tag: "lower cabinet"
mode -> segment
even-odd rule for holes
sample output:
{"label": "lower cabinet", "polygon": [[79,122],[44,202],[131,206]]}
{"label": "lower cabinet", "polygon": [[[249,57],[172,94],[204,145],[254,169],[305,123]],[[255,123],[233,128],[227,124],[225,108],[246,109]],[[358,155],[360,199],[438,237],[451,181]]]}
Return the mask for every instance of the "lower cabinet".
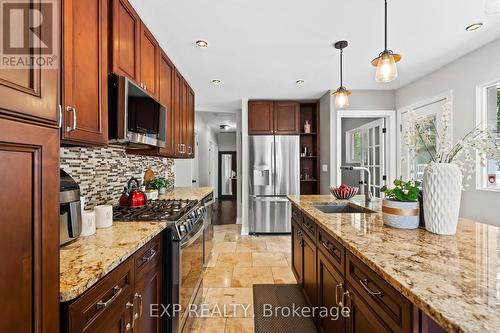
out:
{"label": "lower cabinet", "polygon": [[106,333],[110,332],[131,333],[154,333],[161,332],[162,324],[160,317],[150,317],[149,312],[150,304],[162,304],[162,286],[161,282],[162,266],[162,247],[161,236],[157,236],[143,247],[133,256],[121,264],[78,298],[69,302],[62,304],[62,332],[79,333]]}
{"label": "lower cabinet", "polygon": [[[297,207],[292,206],[292,269],[302,289],[308,303],[312,306],[331,308],[338,308],[338,313],[334,311],[329,313],[330,317],[314,317],[319,332],[360,333],[383,332],[402,333],[441,333],[445,331],[425,315],[404,296],[343,246],[340,242],[319,227],[315,222],[304,216]],[[342,316],[342,309],[349,313]]]}

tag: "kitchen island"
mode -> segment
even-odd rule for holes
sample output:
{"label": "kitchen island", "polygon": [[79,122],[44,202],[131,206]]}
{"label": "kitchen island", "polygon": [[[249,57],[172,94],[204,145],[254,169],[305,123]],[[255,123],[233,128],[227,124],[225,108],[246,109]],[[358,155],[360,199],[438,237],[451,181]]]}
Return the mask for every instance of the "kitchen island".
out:
{"label": "kitchen island", "polygon": [[[426,331],[426,324],[421,321],[422,316],[428,316],[447,332],[500,332],[500,231],[497,227],[460,219],[456,236],[438,236],[422,229],[412,230],[401,230],[384,226],[382,217],[380,200],[365,205],[364,197],[358,196],[348,201],[336,200],[332,195],[321,196],[288,196],[293,206],[292,223],[293,233],[292,247],[294,252],[302,251],[303,256],[301,266],[297,264],[298,252],[292,260],[292,268],[303,281],[305,293],[310,295],[310,302],[320,305],[327,297],[326,293],[338,293],[347,291],[347,300],[341,295],[335,295],[341,304],[357,306],[358,313],[376,313],[369,324],[380,325],[378,330],[409,331]],[[313,206],[331,202],[369,209],[372,213],[324,213]],[[322,290],[323,267],[332,267],[332,280],[338,280],[339,290]],[[317,254],[317,263],[307,263],[305,258],[311,258]],[[357,324],[349,321],[346,326]],[[311,272],[308,277],[305,268]]]}

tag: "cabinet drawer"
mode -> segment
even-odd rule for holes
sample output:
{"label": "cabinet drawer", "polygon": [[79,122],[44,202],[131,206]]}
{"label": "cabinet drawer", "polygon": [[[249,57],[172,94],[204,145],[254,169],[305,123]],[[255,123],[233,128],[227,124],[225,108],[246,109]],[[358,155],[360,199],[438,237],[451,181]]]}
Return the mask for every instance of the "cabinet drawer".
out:
{"label": "cabinet drawer", "polygon": [[105,277],[71,304],[69,306],[69,324],[71,332],[78,332],[85,331],[86,327],[96,324],[111,316],[112,312],[121,311],[125,307],[125,303],[130,300],[134,286],[134,270],[133,261],[129,259],[123,263]]}
{"label": "cabinet drawer", "polygon": [[305,216],[303,216],[302,221],[302,228],[314,241],[316,238],[316,225],[312,220]]}
{"label": "cabinet drawer", "polygon": [[347,284],[351,286],[367,303],[382,320],[394,332],[411,332],[412,322],[412,304],[402,295],[351,253],[347,251],[346,256],[346,276]]}
{"label": "cabinet drawer", "polygon": [[326,256],[330,260],[334,266],[339,272],[343,274],[345,270],[345,264],[344,266],[345,258],[345,249],[339,242],[329,235],[324,231],[318,227],[318,244],[317,242],[318,247]]}
{"label": "cabinet drawer", "polygon": [[149,267],[155,266],[160,262],[162,255],[161,240],[161,236],[157,236],[141,248],[137,252],[134,256],[135,266],[135,270],[136,274],[138,274]]}
{"label": "cabinet drawer", "polygon": [[300,225],[302,225],[302,221],[303,217],[302,216],[302,212],[297,208],[293,205],[292,206],[292,218]]}

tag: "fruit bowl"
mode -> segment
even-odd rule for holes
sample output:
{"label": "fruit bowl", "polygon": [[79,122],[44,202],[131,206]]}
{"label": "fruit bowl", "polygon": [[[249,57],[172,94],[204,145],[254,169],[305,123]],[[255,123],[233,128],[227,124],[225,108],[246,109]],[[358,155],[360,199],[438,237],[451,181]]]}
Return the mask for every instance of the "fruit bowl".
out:
{"label": "fruit bowl", "polygon": [[344,184],[343,184],[337,188],[333,187],[330,187],[330,191],[332,195],[333,195],[338,199],[349,199],[351,198],[358,193],[359,188],[357,187],[350,187]]}

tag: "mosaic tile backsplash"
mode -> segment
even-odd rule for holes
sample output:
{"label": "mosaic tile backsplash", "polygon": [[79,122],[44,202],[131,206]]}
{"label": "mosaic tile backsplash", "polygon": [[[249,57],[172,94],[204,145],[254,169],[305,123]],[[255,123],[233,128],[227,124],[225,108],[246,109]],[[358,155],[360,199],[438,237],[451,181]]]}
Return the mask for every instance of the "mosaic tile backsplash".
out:
{"label": "mosaic tile backsplash", "polygon": [[120,147],[62,147],[60,150],[60,162],[61,168],[71,175],[80,186],[81,195],[86,198],[85,209],[92,209],[95,205],[104,204],[117,204],[123,188],[130,177],[136,177],[141,181],[145,172],[149,166],[157,176],[162,176],[170,180],[171,185],[174,183],[174,176],[172,168],[174,159],[147,156],[127,155],[124,148]]}

